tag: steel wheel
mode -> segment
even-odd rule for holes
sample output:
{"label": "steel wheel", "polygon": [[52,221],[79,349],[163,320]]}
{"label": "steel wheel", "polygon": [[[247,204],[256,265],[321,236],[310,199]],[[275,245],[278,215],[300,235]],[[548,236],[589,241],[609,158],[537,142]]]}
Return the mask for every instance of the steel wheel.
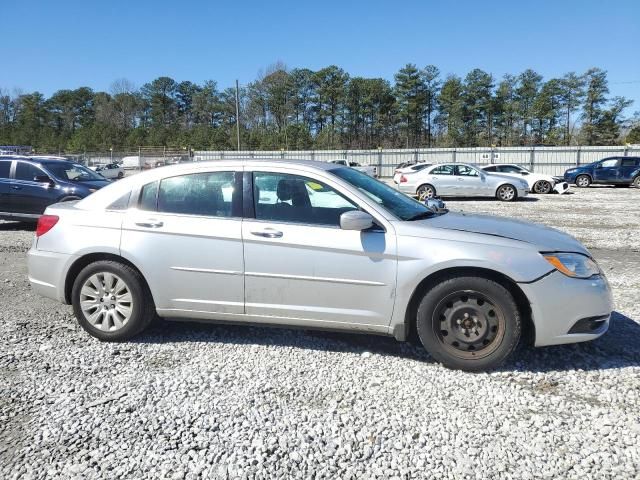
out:
{"label": "steel wheel", "polygon": [[534,189],[535,193],[542,194],[548,194],[552,190],[552,186],[550,182],[544,180],[540,180],[534,184]]}
{"label": "steel wheel", "polygon": [[92,326],[100,330],[112,332],[119,330],[125,326],[130,319],[133,307],[133,300],[130,288],[119,276],[109,272],[98,272],[89,277],[82,286],[80,293],[80,307],[85,318]]}
{"label": "steel wheel", "polygon": [[419,187],[417,191],[417,196],[420,201],[422,201],[435,197],[435,188],[432,186],[428,184]]}
{"label": "steel wheel", "polygon": [[512,201],[516,199],[517,193],[514,187],[510,185],[503,185],[499,187],[497,192],[497,196],[500,200],[505,201]]}
{"label": "steel wheel", "polygon": [[577,186],[583,188],[587,187],[591,184],[591,180],[589,176],[587,175],[580,175],[576,178],[576,182],[575,182]]}
{"label": "steel wheel", "polygon": [[468,290],[452,293],[439,302],[434,311],[433,326],[435,336],[449,354],[462,359],[479,359],[490,355],[500,346],[505,330],[505,315],[495,302],[485,295],[479,292]]}

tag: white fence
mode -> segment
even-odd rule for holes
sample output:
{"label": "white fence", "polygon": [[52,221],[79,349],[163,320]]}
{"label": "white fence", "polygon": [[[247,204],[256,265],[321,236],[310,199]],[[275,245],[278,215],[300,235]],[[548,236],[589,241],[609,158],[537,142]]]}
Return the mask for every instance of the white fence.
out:
{"label": "white fence", "polygon": [[448,162],[471,163],[481,165],[492,163],[513,163],[521,165],[535,172],[561,176],[567,168],[588,163],[610,156],[640,156],[640,145],[633,146],[607,147],[507,147],[485,148],[433,148],[429,149],[369,150],[275,151],[193,151],[193,160],[200,161],[241,158],[300,159],[326,161],[341,159],[377,166],[379,174],[384,177],[392,176],[396,165],[405,162],[424,162],[439,163]]}

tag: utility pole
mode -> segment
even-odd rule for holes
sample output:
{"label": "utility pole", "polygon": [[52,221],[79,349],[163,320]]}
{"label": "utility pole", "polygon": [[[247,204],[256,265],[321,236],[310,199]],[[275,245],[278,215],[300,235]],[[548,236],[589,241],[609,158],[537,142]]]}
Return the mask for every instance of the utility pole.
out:
{"label": "utility pole", "polygon": [[237,150],[240,151],[240,132],[239,111],[239,84],[237,79],[236,81],[236,93],[235,97],[236,109],[236,118],[237,140]]}

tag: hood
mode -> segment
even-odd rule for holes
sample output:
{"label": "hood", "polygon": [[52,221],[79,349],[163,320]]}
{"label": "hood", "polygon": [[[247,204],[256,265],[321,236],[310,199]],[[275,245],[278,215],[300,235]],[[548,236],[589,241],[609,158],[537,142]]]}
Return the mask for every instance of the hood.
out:
{"label": "hood", "polygon": [[103,180],[90,180],[74,182],[67,182],[68,184],[73,185],[79,185],[84,186],[88,188],[91,188],[98,189],[108,185],[112,182],[106,179]]}
{"label": "hood", "polygon": [[580,242],[570,235],[555,229],[525,221],[510,219],[496,216],[460,213],[449,213],[417,222],[426,227],[452,230],[500,237],[525,242],[533,245],[540,251],[547,252],[558,251],[582,253],[588,255],[588,251]]}

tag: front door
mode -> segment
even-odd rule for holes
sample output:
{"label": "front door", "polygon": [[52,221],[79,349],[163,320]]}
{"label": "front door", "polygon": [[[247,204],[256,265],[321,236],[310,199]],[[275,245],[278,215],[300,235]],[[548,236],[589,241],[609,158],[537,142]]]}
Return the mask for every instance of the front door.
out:
{"label": "front door", "polygon": [[479,172],[473,168],[465,165],[457,165],[455,175],[456,194],[465,197],[480,196],[487,195],[487,190],[486,181],[484,181]]}
{"label": "front door", "polygon": [[450,196],[457,195],[458,187],[456,183],[455,172],[455,165],[449,164],[443,164],[445,165],[440,165],[432,169],[427,177],[427,182],[433,185],[436,190],[436,196]]}
{"label": "front door", "polygon": [[610,158],[602,161],[595,167],[594,172],[594,183],[614,183],[618,182],[619,167],[620,163],[620,158]]}
{"label": "front door", "polygon": [[247,315],[282,321],[286,323],[322,327],[338,327],[342,325],[360,326],[363,330],[388,326],[393,310],[395,280],[397,266],[395,233],[375,227],[369,231],[342,230],[338,224],[341,213],[359,208],[357,202],[348,198],[336,185],[330,185],[331,180],[290,174],[282,172],[253,172],[253,203],[254,219],[244,219],[243,232],[245,259],[245,306]]}
{"label": "front door", "polygon": [[158,310],[166,316],[203,316],[207,318],[241,315],[244,311],[243,251],[241,233],[241,189],[235,186],[241,184],[241,174],[230,171],[213,171],[171,177],[144,185],[135,208],[123,217],[121,248],[124,255],[140,268],[150,287]]}

